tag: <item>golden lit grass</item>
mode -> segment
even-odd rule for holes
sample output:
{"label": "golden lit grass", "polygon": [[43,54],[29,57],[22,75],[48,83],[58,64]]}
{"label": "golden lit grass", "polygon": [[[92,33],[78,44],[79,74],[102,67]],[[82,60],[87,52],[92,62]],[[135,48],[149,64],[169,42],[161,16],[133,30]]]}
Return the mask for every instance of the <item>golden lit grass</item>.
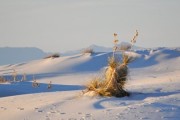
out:
{"label": "golden lit grass", "polygon": [[108,96],[114,96],[118,97],[129,96],[129,93],[124,90],[124,86],[127,79],[128,71],[127,63],[128,65],[129,61],[129,57],[125,57],[124,55],[123,60],[123,62],[121,63],[117,62],[114,57],[109,58],[108,65],[108,67],[105,73],[104,77],[100,78],[96,78],[94,79],[86,86],[87,88],[85,92],[86,93],[91,92],[89,91],[93,91],[96,93],[93,95]]}

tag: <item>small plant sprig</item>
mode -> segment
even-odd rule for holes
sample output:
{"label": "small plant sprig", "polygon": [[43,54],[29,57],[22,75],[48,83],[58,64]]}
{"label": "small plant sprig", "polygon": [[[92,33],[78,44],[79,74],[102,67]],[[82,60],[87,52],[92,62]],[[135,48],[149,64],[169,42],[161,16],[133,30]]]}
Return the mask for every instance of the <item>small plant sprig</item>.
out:
{"label": "small plant sprig", "polygon": [[4,83],[8,81],[2,76],[0,76],[0,83]]}
{"label": "small plant sprig", "polygon": [[17,78],[17,72],[14,68],[13,70],[12,77],[13,77],[13,81],[16,82]]}
{"label": "small plant sprig", "polygon": [[26,73],[24,73],[23,76],[23,81],[26,81]]}
{"label": "small plant sprig", "polygon": [[39,87],[40,85],[39,84],[35,78],[34,74],[33,77],[32,87]]}
{"label": "small plant sprig", "polygon": [[60,57],[60,54],[59,53],[55,53],[50,55],[49,55],[44,58],[44,59],[53,58],[51,59],[58,58]]}
{"label": "small plant sprig", "polygon": [[135,34],[132,39],[131,42],[131,50],[132,48],[136,42],[137,38],[139,34],[137,30],[136,30]]}
{"label": "small plant sprig", "polygon": [[25,72],[22,76],[21,82],[22,81],[26,81],[26,74]]}
{"label": "small plant sprig", "polygon": [[51,89],[52,87],[52,81],[50,81],[47,87],[47,89]]}
{"label": "small plant sprig", "polygon": [[113,40],[114,44],[113,51],[113,58],[114,56],[114,55],[118,48],[117,45],[118,41],[117,37],[117,33],[115,33],[113,34],[114,38],[114,42]]}
{"label": "small plant sprig", "polygon": [[92,54],[94,53],[94,50],[91,48],[87,48],[83,50],[82,53],[85,54],[89,53]]}

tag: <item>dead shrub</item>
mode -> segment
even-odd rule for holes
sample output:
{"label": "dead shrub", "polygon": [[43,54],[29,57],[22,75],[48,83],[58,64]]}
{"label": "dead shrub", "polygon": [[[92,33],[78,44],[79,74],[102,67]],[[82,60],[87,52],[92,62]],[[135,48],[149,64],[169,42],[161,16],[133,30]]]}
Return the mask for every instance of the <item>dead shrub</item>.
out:
{"label": "dead shrub", "polygon": [[93,54],[94,52],[94,50],[90,48],[86,48],[88,49],[85,49],[81,52],[84,54],[88,54],[86,53],[90,54]]}
{"label": "dead shrub", "polygon": [[60,54],[59,53],[55,53],[50,55],[49,55],[44,58],[44,59],[53,58],[59,58],[60,56]]}
{"label": "dead shrub", "polygon": [[8,81],[2,76],[0,76],[0,83],[4,83]]}

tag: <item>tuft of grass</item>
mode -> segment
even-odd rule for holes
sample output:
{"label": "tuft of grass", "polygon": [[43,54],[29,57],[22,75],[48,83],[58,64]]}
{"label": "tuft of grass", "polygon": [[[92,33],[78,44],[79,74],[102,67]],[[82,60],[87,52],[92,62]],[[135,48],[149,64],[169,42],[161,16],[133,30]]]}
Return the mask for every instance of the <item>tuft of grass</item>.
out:
{"label": "tuft of grass", "polygon": [[13,71],[12,75],[13,79],[14,82],[18,81],[17,78],[17,71],[14,69],[12,69]]}
{"label": "tuft of grass", "polygon": [[2,76],[0,76],[0,83],[6,83],[8,81]]}
{"label": "tuft of grass", "polygon": [[50,55],[49,55],[44,58],[44,59],[53,58],[51,59],[58,58],[60,57],[60,54],[59,53],[55,53]]}
{"label": "tuft of grass", "polygon": [[107,96],[113,96],[120,97],[129,96],[129,93],[124,90],[124,88],[128,75],[128,69],[127,65],[129,61],[130,60],[124,60],[128,58],[127,57],[123,57],[123,61],[126,63],[122,62],[123,63],[118,62],[113,58],[115,57],[110,57],[108,63],[108,67],[105,72],[105,75],[101,78],[95,78],[85,87],[87,88],[85,92],[86,93],[90,91],[94,91],[96,94],[94,95]]}
{"label": "tuft of grass", "polygon": [[94,50],[90,48],[86,48],[88,49],[85,49],[81,52],[84,54],[88,54],[86,53],[93,54],[94,52]]}
{"label": "tuft of grass", "polygon": [[52,87],[52,82],[50,81],[47,87],[47,89],[51,89]]}
{"label": "tuft of grass", "polygon": [[22,76],[21,82],[22,81],[26,81],[27,77],[26,79],[26,74],[25,72]]}
{"label": "tuft of grass", "polygon": [[136,31],[131,41],[131,49],[136,42],[137,38],[139,34],[137,30]]}
{"label": "tuft of grass", "polygon": [[37,88],[35,87],[40,87],[40,85],[35,78],[34,74],[33,77],[32,87]]}

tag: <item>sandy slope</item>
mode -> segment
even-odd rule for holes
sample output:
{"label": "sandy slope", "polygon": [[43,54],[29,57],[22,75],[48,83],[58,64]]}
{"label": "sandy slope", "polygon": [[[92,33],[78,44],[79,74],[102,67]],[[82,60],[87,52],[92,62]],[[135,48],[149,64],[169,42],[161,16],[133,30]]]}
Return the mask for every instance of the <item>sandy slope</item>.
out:
{"label": "sandy slope", "polygon": [[[122,98],[108,98],[80,96],[81,92],[84,88],[84,85],[92,78],[101,74],[101,72],[107,64],[107,58],[112,53],[100,53],[92,55],[87,54],[85,55],[78,55],[65,57],[54,59],[46,59],[34,61],[28,63],[12,65],[13,66],[0,66],[0,74],[7,74],[12,71],[8,69],[15,68],[19,74],[26,73],[28,80],[24,82],[18,82],[11,84],[0,84],[0,115],[2,120],[37,120],[35,119],[44,120],[54,120],[83,119],[88,120],[97,119],[95,120],[103,119],[107,120],[126,119],[130,120],[134,119],[139,120],[139,119],[168,120],[179,120],[180,106],[180,52],[176,49],[161,48],[159,49],[148,51],[138,51],[135,55],[139,58],[130,65],[130,75],[126,89],[131,92],[131,96]],[[32,74],[35,74],[35,77],[40,84],[40,87],[36,88],[32,88],[31,84],[32,78]],[[53,85],[52,89],[47,89],[47,85],[51,80]],[[22,77],[19,75],[19,79]]]}

